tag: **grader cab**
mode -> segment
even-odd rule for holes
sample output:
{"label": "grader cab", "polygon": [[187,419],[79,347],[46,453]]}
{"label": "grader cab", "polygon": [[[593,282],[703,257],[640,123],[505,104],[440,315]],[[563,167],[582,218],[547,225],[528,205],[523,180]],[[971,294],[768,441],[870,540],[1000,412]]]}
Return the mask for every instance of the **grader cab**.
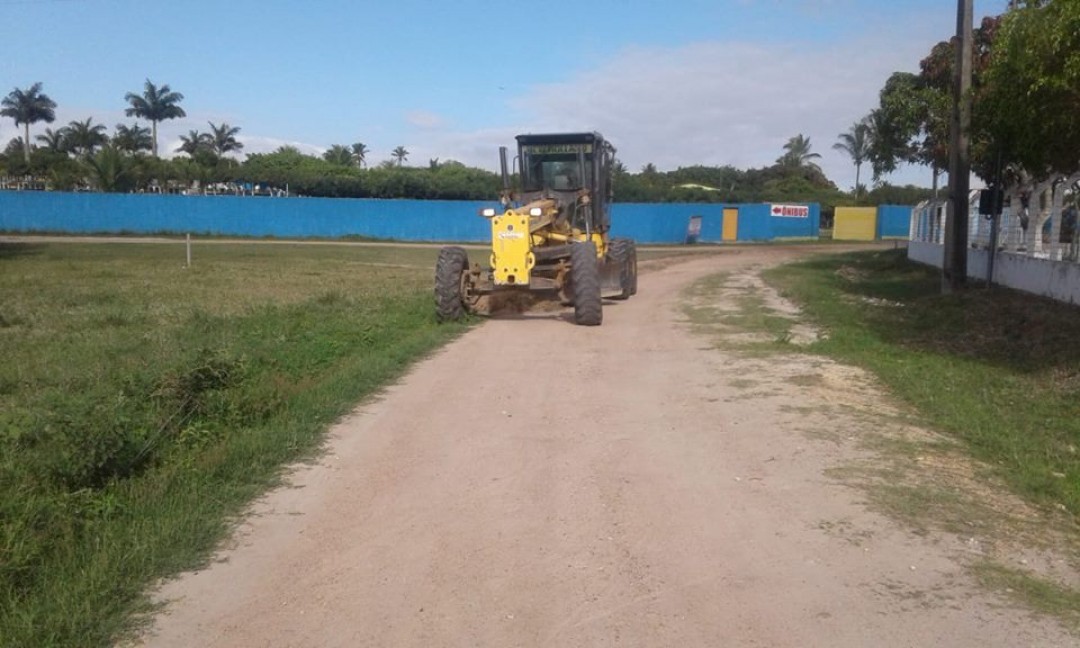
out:
{"label": "grader cab", "polygon": [[505,147],[499,149],[503,184],[502,211],[490,207],[480,212],[491,224],[491,250],[487,265],[470,264],[466,251],[458,246],[441,248],[435,271],[436,314],[441,321],[458,319],[475,310],[481,297],[504,291],[532,291],[573,306],[576,324],[595,326],[602,323],[603,298],[627,299],[637,291],[636,247],[632,239],[609,238],[612,170],[615,150],[598,132],[564,134],[518,135],[515,166],[519,171],[516,188],[511,186]]}

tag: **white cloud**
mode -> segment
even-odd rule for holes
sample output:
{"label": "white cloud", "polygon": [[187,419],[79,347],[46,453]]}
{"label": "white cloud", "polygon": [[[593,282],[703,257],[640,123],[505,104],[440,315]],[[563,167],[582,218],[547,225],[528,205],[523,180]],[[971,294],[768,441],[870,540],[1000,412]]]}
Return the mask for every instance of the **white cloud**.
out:
{"label": "white cloud", "polygon": [[442,127],[446,124],[446,120],[441,116],[433,112],[422,110],[414,110],[407,113],[405,117],[408,124],[421,129],[437,129]]}
{"label": "white cloud", "polygon": [[443,161],[455,160],[471,166],[493,170],[498,170],[498,146],[512,147],[515,135],[523,131],[517,127],[504,127],[471,131],[450,131],[446,130],[419,134],[409,137],[414,142],[405,146],[410,152],[410,164],[419,165],[427,160],[437,158]]}
{"label": "white cloud", "polygon": [[[426,146],[409,147],[416,153],[430,149],[432,157],[439,154],[493,170],[498,145],[512,145],[514,135],[523,132],[600,130],[618,147],[620,159],[634,170],[651,161],[663,170],[696,164],[759,167],[773,164],[788,139],[800,133],[810,137],[823,169],[840,187],[849,188],[854,184],[854,168],[847,157],[831,148],[838,135],[876,106],[878,92],[892,71],[913,68],[929,45],[921,42],[869,39],[828,46],[800,43],[783,45],[709,42],[670,48],[629,48],[587,72],[560,83],[535,86],[510,101],[517,126],[466,133],[443,131],[424,135]],[[927,183],[918,168],[890,180]],[[868,180],[869,170],[864,166],[863,178]]]}
{"label": "white cloud", "polygon": [[283,146],[289,146],[295,148],[305,155],[321,155],[329,148],[303,142],[256,135],[240,135],[236,138],[244,145],[242,153],[246,154],[271,153]]}
{"label": "white cloud", "polygon": [[899,67],[889,47],[867,42],[818,50],[806,45],[776,46],[740,43],[700,43],[672,49],[630,49],[591,72],[564,83],[538,87],[519,99],[520,109],[534,114],[533,122],[547,129],[600,129],[620,147],[620,158],[632,169],[652,161],[662,170],[690,164],[731,165],[742,168],[766,166],[778,158],[787,139],[800,133],[809,136],[827,174],[843,185],[853,173],[848,161],[830,148],[838,135],[875,105],[878,91],[890,73]]}

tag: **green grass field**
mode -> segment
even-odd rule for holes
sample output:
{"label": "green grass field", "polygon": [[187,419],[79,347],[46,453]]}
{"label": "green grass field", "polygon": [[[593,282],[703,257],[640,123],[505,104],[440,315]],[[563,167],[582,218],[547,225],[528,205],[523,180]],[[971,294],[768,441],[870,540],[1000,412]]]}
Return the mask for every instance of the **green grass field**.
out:
{"label": "green grass field", "polygon": [[1003,288],[973,288],[953,296],[940,295],[940,272],[907,261],[904,249],[818,257],[765,272],[765,277],[801,305],[805,313],[829,332],[828,339],[815,344],[812,349],[870,369],[897,395],[935,426],[959,439],[1026,498],[1052,511],[1065,512],[1075,520],[1080,513],[1080,313],[1078,307]]}
{"label": "green grass field", "polygon": [[282,465],[311,455],[331,422],[400,373],[415,359],[463,331],[465,325],[437,326],[430,291],[435,249],[249,244],[196,245],[193,267],[185,270],[183,244],[0,244],[0,581],[0,643],[11,646],[106,645],[132,627],[132,614],[149,608],[143,592],[159,576],[198,565],[251,499],[276,481]]}

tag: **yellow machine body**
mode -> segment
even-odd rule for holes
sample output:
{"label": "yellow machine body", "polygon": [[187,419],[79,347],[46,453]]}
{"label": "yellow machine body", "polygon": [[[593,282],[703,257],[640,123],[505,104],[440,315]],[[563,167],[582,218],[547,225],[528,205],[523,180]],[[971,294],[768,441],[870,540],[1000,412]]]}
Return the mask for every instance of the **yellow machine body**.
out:
{"label": "yellow machine body", "polygon": [[[490,216],[492,232],[492,252],[490,261],[494,286],[528,286],[531,281],[531,272],[536,265],[535,250],[542,247],[589,240],[585,232],[573,227],[564,219],[560,219],[558,206],[554,200],[545,199],[535,201],[515,209],[509,209],[500,215]],[[606,253],[606,237],[599,233],[593,233],[591,239],[596,246],[598,258],[603,258]]]}

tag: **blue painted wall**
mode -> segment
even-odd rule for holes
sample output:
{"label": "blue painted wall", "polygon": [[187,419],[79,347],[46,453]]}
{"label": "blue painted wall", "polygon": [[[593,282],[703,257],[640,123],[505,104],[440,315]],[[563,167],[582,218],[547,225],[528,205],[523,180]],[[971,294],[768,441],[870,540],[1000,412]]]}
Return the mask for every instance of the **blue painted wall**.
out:
{"label": "blue painted wall", "polygon": [[657,203],[620,203],[612,205],[611,220],[611,236],[630,237],[641,243],[685,243],[690,216],[702,215],[702,231],[698,241],[710,240],[705,236],[710,218],[708,211],[695,204]]}
{"label": "blue painted wall", "polygon": [[877,218],[877,238],[902,238],[907,239],[910,233],[910,219],[913,207],[896,205],[883,205],[878,207]]}
{"label": "blue painted wall", "polygon": [[727,208],[738,208],[739,218],[737,240],[746,242],[769,241],[778,238],[818,238],[820,228],[820,205],[810,204],[809,218],[792,218],[772,217],[769,204],[751,204],[731,205],[707,203],[617,203],[612,208],[612,233],[616,236],[627,236],[641,242],[662,243],[682,242],[685,238],[687,225],[691,216],[702,216],[702,226],[699,242],[721,242],[723,210]]}
{"label": "blue painted wall", "polygon": [[[305,198],[290,198],[0,191],[0,230],[7,231],[83,233],[180,233],[297,238],[309,237],[332,238],[354,235],[382,239],[422,241],[486,241],[491,234],[488,222],[476,214],[482,207],[499,207],[494,202]],[[720,242],[724,205],[703,203],[619,203],[612,206],[612,235],[631,237],[642,243],[684,243],[690,216],[702,216],[701,242]],[[764,241],[779,237],[818,237],[820,207],[811,204],[809,219],[772,218],[767,204],[726,205],[739,208],[739,241]]]}
{"label": "blue painted wall", "polygon": [[490,236],[490,225],[476,214],[480,208],[498,203],[446,201],[363,200],[319,198],[290,198],[39,192],[20,192],[0,191],[0,229],[16,231],[53,231],[74,233],[125,232],[148,233],[160,232],[289,237],[337,237],[357,235],[379,238],[424,241],[450,240],[457,241],[480,240]]}

